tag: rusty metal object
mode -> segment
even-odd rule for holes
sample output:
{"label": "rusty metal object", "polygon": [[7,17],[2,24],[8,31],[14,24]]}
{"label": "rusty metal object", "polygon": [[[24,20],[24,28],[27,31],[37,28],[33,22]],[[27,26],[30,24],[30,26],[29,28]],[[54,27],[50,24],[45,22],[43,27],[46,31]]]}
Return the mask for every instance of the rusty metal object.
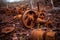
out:
{"label": "rusty metal object", "polygon": [[3,28],[1,32],[6,34],[11,32],[15,30],[15,28],[13,27],[7,27]]}
{"label": "rusty metal object", "polygon": [[[46,27],[51,28],[51,25],[53,22],[51,19],[48,19],[45,25],[46,25]],[[50,26],[50,27],[49,27],[49,26]]]}
{"label": "rusty metal object", "polygon": [[46,40],[57,40],[55,39],[56,35],[56,32],[52,31],[50,31],[46,33]]}
{"label": "rusty metal object", "polygon": [[19,14],[13,17],[13,18],[17,20],[20,20],[22,16],[23,15]]}
{"label": "rusty metal object", "polygon": [[46,11],[42,9],[41,9],[39,13],[39,18],[45,18],[46,14],[45,16],[46,12]]}
{"label": "rusty metal object", "polygon": [[46,20],[45,19],[37,18],[37,22],[40,23],[46,23]]}
{"label": "rusty metal object", "polygon": [[40,12],[38,12],[37,24],[38,23],[46,23],[46,19],[44,18],[46,18],[45,11],[44,10],[40,10]]}
{"label": "rusty metal object", "polygon": [[32,31],[31,34],[31,40],[44,40],[45,31],[40,29],[36,29]]}
{"label": "rusty metal object", "polygon": [[25,27],[30,28],[34,27],[36,18],[36,12],[29,10],[25,12],[22,18],[23,23]]}

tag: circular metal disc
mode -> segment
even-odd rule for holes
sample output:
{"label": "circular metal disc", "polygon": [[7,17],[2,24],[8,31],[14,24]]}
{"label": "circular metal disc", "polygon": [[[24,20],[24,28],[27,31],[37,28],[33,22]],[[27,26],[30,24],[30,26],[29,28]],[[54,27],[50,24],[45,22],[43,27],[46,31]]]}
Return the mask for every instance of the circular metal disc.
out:
{"label": "circular metal disc", "polygon": [[22,19],[23,23],[25,27],[30,28],[34,27],[35,23],[36,16],[36,12],[29,10],[25,12]]}

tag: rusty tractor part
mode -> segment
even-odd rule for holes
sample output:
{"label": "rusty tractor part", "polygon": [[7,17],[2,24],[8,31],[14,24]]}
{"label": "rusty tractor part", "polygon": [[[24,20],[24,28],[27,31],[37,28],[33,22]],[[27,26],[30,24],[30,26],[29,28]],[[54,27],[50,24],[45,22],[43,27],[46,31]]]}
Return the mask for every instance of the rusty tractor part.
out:
{"label": "rusty tractor part", "polygon": [[23,23],[25,27],[30,28],[34,27],[36,18],[36,12],[34,11],[29,10],[25,12],[22,18]]}
{"label": "rusty tractor part", "polygon": [[44,30],[38,29],[34,29],[31,33],[31,40],[44,40],[45,32]]}
{"label": "rusty tractor part", "polygon": [[48,31],[46,34],[46,38],[44,39],[49,40],[57,40],[55,39],[56,35],[56,32],[52,31]]}
{"label": "rusty tractor part", "polygon": [[13,17],[13,18],[17,20],[20,20],[22,16],[23,15],[19,14]]}
{"label": "rusty tractor part", "polygon": [[11,32],[15,30],[15,27],[6,27],[4,28],[3,28],[1,32],[6,34]]}

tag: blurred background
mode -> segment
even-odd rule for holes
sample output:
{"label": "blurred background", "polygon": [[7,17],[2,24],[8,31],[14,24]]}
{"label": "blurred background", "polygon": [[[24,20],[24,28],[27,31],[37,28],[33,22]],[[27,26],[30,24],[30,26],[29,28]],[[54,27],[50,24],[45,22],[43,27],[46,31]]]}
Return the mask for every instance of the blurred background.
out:
{"label": "blurred background", "polygon": [[[14,3],[18,3],[18,4],[22,3],[20,4],[26,3],[30,3],[30,1],[34,2],[33,3],[32,5],[36,5],[36,2],[40,1],[41,2],[45,5],[50,4],[52,1],[55,7],[58,7],[56,6],[60,7],[60,0],[36,0],[38,1],[35,0],[0,0],[0,6],[2,6],[8,5]],[[4,5],[2,5],[2,4],[3,4]]]}

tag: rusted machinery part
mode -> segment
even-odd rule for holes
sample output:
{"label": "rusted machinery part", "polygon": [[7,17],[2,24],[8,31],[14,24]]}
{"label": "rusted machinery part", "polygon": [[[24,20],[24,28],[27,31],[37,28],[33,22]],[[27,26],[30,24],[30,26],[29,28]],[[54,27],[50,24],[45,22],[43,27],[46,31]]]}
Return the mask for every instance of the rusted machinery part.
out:
{"label": "rusted machinery part", "polygon": [[38,29],[34,29],[31,33],[31,40],[44,40],[45,32],[44,30]]}
{"label": "rusted machinery part", "polygon": [[4,28],[3,28],[1,32],[6,34],[11,32],[15,30],[15,27],[6,27]]}
{"label": "rusted machinery part", "polygon": [[37,11],[37,15],[38,17],[36,21],[38,22],[36,23],[46,23],[46,17],[45,13],[46,15],[46,11],[41,9],[38,13]]}
{"label": "rusted machinery part", "polygon": [[19,14],[13,17],[15,20],[20,20],[22,16],[22,14]]}
{"label": "rusted machinery part", "polygon": [[36,12],[31,10],[27,10],[24,14],[22,18],[23,23],[25,27],[30,28],[34,27],[36,18]]}
{"label": "rusted machinery part", "polygon": [[41,23],[45,24],[47,22],[46,17],[45,13],[46,15],[46,11],[42,9],[38,12],[36,13],[38,13],[37,16],[38,14],[37,23]]}
{"label": "rusted machinery part", "polygon": [[41,18],[45,18],[46,14],[45,16],[46,12],[45,10],[40,10],[40,13],[39,11],[38,16]]}
{"label": "rusted machinery part", "polygon": [[48,31],[47,33],[46,31],[46,38],[44,39],[49,40],[56,40],[56,32],[52,31]]}
{"label": "rusted machinery part", "polygon": [[49,27],[52,23],[53,25],[53,21],[54,20],[48,19],[45,25],[47,26],[45,27],[51,28]]}
{"label": "rusted machinery part", "polygon": [[39,18],[37,18],[37,23],[46,23],[47,21],[47,20]]}

